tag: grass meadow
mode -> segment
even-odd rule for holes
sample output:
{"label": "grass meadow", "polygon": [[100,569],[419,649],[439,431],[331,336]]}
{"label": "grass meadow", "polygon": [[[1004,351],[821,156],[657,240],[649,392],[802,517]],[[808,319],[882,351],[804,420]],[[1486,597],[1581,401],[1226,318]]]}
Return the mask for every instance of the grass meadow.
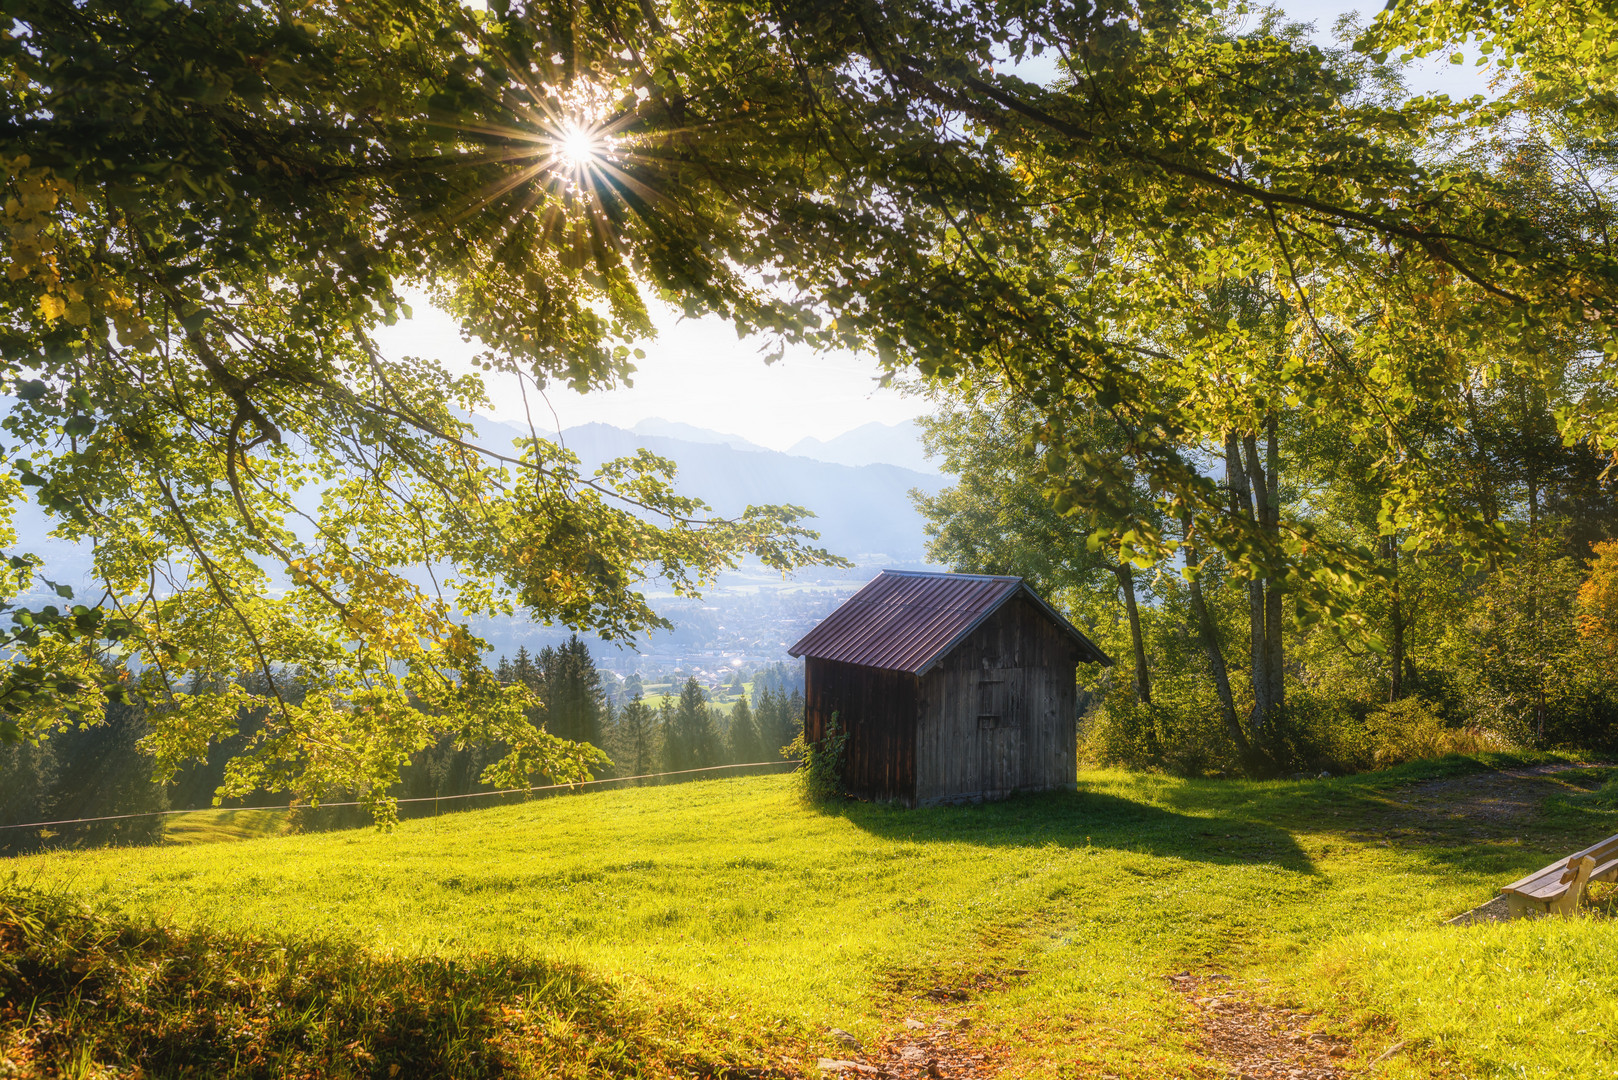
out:
{"label": "grass meadow", "polygon": [[[979,1044],[1014,1077],[1189,1077],[1206,1068],[1192,1021],[1168,974],[1217,968],[1258,998],[1320,1011],[1322,1025],[1353,1038],[1361,1061],[1406,1044],[1373,1071],[1389,1077],[1618,1077],[1618,928],[1603,915],[1451,929],[1441,921],[1490,898],[1502,883],[1618,828],[1618,813],[1596,788],[1607,773],[1582,769],[1576,781],[1547,780],[1531,812],[1508,819],[1468,813],[1471,781],[1505,760],[1448,759],[1359,777],[1286,782],[1196,781],[1112,771],[1082,772],[1078,791],[1019,797],[1000,804],[909,810],[853,803],[827,811],[804,804],[791,777],[767,776],[599,792],[405,822],[396,828],[28,856],[0,866],[0,892],[70,896],[143,924],[237,940],[323,941],[382,963],[461,964],[484,971],[542,964],[609,988],[648,1045],[698,1047],[697,1058],[647,1053],[675,1076],[693,1060],[727,1060],[790,1072],[835,1049],[830,1027],[878,1038],[912,1017],[968,1020]],[[576,1056],[547,1066],[550,1075],[597,1075]]]}

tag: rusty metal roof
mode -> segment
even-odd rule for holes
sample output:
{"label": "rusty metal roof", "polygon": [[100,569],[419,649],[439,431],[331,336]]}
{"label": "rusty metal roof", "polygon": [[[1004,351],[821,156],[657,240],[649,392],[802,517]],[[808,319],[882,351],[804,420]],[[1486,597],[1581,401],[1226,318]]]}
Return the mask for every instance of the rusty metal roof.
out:
{"label": "rusty metal roof", "polygon": [[792,657],[806,656],[921,675],[925,673],[1013,596],[1026,595],[1078,644],[1081,661],[1111,665],[1111,659],[1027,586],[1020,577],[885,570],[818,624],[788,651]]}

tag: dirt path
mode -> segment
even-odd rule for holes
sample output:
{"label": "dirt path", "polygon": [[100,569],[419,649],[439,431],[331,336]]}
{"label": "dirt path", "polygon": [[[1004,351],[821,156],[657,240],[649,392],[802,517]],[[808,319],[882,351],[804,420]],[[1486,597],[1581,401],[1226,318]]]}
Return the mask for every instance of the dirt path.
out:
{"label": "dirt path", "polygon": [[1509,838],[1534,825],[1538,807],[1554,794],[1579,794],[1599,784],[1602,774],[1595,771],[1612,766],[1592,763],[1550,763],[1425,781],[1383,792],[1379,803],[1349,835],[1362,842],[1414,841],[1419,842]]}
{"label": "dirt path", "polygon": [[1176,990],[1186,998],[1200,1032],[1199,1048],[1210,1061],[1224,1066],[1243,1080],[1343,1080],[1359,1070],[1349,1041],[1308,1029],[1312,1014],[1264,1006],[1233,987],[1225,975],[1197,975],[1187,972],[1169,977]]}
{"label": "dirt path", "polygon": [[[1348,1040],[1309,1030],[1313,1014],[1263,1005],[1233,986],[1226,975],[1185,973],[1169,976],[1174,989],[1184,997],[1199,1033],[1198,1048],[1209,1062],[1244,1080],[1347,1080],[1362,1069]],[[846,1057],[820,1059],[821,1074],[881,1080],[988,1080],[1013,1075],[972,1045],[969,1032],[962,1023],[925,1023],[911,1018],[903,1031],[863,1050],[851,1049]]]}
{"label": "dirt path", "polygon": [[827,1058],[820,1061],[821,1073],[874,1077],[880,1080],[988,1080],[1005,1075],[1003,1068],[971,1043],[967,1021],[936,1021],[931,1024],[912,1018],[906,1020],[903,1031],[882,1039],[862,1052],[852,1051],[847,1058]]}

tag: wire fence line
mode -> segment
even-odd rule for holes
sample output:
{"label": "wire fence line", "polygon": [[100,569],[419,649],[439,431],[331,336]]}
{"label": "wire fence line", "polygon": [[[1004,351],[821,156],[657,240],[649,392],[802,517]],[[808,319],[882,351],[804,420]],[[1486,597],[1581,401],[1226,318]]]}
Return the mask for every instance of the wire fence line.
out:
{"label": "wire fence line", "polygon": [[[781,766],[796,766],[801,763],[796,758],[770,762],[740,763],[566,783],[438,796],[411,797],[394,800],[396,804],[411,804],[584,788],[616,783],[736,769]],[[144,812],[29,823],[0,825],[0,830],[41,828],[110,821],[173,816],[191,814],[248,811],[290,812],[295,809],[312,810],[367,805],[358,800],[309,804],[238,807],[214,807]]]}

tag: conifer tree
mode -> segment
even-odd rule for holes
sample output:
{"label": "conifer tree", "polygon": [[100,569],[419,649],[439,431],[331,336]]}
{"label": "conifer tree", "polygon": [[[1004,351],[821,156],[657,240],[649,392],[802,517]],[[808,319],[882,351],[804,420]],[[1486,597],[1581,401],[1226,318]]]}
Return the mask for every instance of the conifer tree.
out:
{"label": "conifer tree", "polygon": [[739,764],[753,763],[764,760],[764,747],[760,732],[746,698],[742,696],[736,703],[731,713],[729,737],[732,762]]}
{"label": "conifer tree", "polygon": [[[169,808],[164,786],[152,780],[152,758],[138,748],[138,741],[148,733],[144,708],[136,698],[128,703],[113,701],[107,704],[103,723],[62,730],[52,740],[59,767],[49,804],[50,817],[59,820],[145,813]],[[60,842],[70,847],[157,842],[163,835],[162,819],[153,817],[135,817],[70,826],[60,831]]]}
{"label": "conifer tree", "polygon": [[658,724],[661,736],[663,770],[669,772],[678,771],[690,767],[691,752],[680,728],[677,709],[672,698],[665,695],[659,709]]}
{"label": "conifer tree", "polygon": [[534,688],[540,692],[545,704],[548,731],[571,741],[602,745],[601,714],[602,700],[601,681],[587,645],[574,634],[564,645],[556,649],[546,648],[540,655],[541,686]]}
{"label": "conifer tree", "polygon": [[679,762],[674,769],[692,769],[717,764],[722,756],[722,744],[702,688],[692,675],[684,684],[675,713],[671,733],[676,748],[670,760]]}
{"label": "conifer tree", "polygon": [[729,747],[727,727],[724,715],[714,706],[705,704],[696,734],[697,759],[699,768],[728,763]]}
{"label": "conifer tree", "polygon": [[609,774],[614,776],[629,775],[620,768],[620,755],[617,751],[619,717],[619,713],[610,696],[604,698],[599,710],[598,741],[594,744],[607,752],[612,761]]}
{"label": "conifer tree", "polygon": [[536,668],[530,653],[525,646],[520,646],[511,670],[513,680],[527,686],[534,687],[537,676]]}
{"label": "conifer tree", "polygon": [[805,698],[799,690],[794,689],[785,701],[781,716],[782,722],[783,745],[790,743],[804,731],[806,705]]}
{"label": "conifer tree", "polygon": [[[36,743],[0,744],[0,824],[9,825],[48,820],[47,803],[56,771],[53,740],[47,739]],[[0,829],[0,856],[30,850],[43,841],[37,830]]]}
{"label": "conifer tree", "polygon": [[638,693],[619,713],[612,752],[619,766],[619,775],[642,776],[656,771],[661,761],[658,716]]}
{"label": "conifer tree", "polygon": [[775,757],[781,745],[780,738],[782,725],[779,718],[781,711],[776,694],[767,688],[757,696],[753,712],[755,724],[760,732],[761,745],[767,758]]}

